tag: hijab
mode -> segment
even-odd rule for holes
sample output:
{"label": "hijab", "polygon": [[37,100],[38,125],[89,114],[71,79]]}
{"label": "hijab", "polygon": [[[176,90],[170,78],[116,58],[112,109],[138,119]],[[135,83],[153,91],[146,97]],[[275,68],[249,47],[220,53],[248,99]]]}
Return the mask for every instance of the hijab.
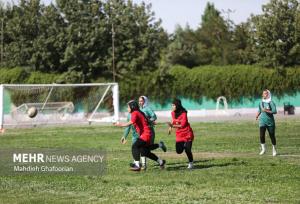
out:
{"label": "hijab", "polygon": [[140,96],[140,98],[143,98],[144,102],[144,104],[142,108],[144,108],[148,106],[149,106],[149,99],[145,96]]}
{"label": "hijab", "polygon": [[264,99],[265,98],[262,98],[262,102],[266,103],[270,103],[272,101],[272,97],[271,92],[267,89],[263,91],[267,91],[268,95],[268,98]]}
{"label": "hijab", "polygon": [[172,104],[173,104],[176,106],[176,110],[174,111],[175,113],[175,118],[178,118],[183,112],[187,113],[187,111],[182,105],[181,100],[176,98],[176,99],[173,100]]}

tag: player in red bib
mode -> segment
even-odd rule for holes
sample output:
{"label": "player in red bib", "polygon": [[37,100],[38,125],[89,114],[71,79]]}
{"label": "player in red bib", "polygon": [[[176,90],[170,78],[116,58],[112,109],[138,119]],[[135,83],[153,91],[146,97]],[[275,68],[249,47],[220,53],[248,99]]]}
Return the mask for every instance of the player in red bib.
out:
{"label": "player in red bib", "polygon": [[151,131],[148,120],[142,111],[140,111],[138,103],[133,100],[128,102],[128,112],[131,113],[131,120],[127,123],[117,123],[116,126],[125,127],[132,125],[134,126],[139,136],[139,137],[136,142],[132,145],[132,153],[134,160],[134,167],[133,165],[130,170],[137,171],[141,170],[140,163],[140,156],[145,156],[159,163],[160,167],[164,169],[165,161],[166,160],[162,160],[152,153],[149,147],[151,143]]}
{"label": "player in red bib", "polygon": [[176,130],[176,151],[179,155],[180,154],[185,150],[187,156],[189,161],[188,168],[188,169],[192,169],[193,167],[193,155],[191,150],[194,137],[193,131],[188,121],[187,115],[187,111],[182,105],[180,100],[175,98],[172,104],[172,122],[168,123],[169,127],[168,133],[170,134],[173,128],[177,129]]}

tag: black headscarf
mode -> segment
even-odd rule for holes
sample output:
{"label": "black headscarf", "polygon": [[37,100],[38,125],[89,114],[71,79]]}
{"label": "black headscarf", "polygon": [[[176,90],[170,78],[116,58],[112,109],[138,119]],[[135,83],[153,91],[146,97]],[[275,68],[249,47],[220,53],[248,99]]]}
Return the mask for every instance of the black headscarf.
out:
{"label": "black headscarf", "polygon": [[175,98],[172,103],[173,104],[176,106],[175,114],[175,118],[178,118],[183,112],[187,113],[187,110],[182,106],[181,101],[180,99]]}
{"label": "black headscarf", "polygon": [[136,110],[139,111],[140,109],[139,108],[139,104],[134,100],[132,100],[127,103],[131,110],[131,112],[136,111]]}
{"label": "black headscarf", "polygon": [[148,120],[144,113],[140,110],[138,102],[134,100],[132,100],[127,103],[131,110],[130,114],[131,113],[135,111],[137,111],[141,113],[146,119],[148,122]]}

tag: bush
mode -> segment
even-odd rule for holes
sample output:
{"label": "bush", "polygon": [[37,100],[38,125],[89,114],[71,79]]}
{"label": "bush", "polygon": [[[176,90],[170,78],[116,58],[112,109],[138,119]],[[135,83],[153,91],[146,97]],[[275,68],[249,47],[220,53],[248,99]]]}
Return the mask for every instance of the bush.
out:
{"label": "bush", "polygon": [[28,74],[23,68],[17,67],[15,68],[9,68],[11,69],[5,68],[0,68],[0,73],[1,71],[0,78],[0,84],[11,84],[20,83],[24,83],[24,82],[28,76]]}
{"label": "bush", "polygon": [[239,100],[243,97],[253,99],[260,97],[262,90],[266,88],[271,90],[278,98],[284,94],[292,94],[300,90],[300,68],[287,68],[283,70],[269,69],[251,65],[216,66],[203,66],[190,69],[183,66],[176,65],[176,66],[171,67],[169,73],[164,75],[159,74],[159,72],[149,73],[148,75],[136,76],[132,79],[122,80],[120,83],[120,91],[121,99],[126,101],[133,98],[136,98],[140,95],[150,95],[152,100],[157,100],[162,103],[167,101],[176,96],[191,99],[199,99],[204,96],[210,99],[214,99],[220,96],[224,96],[230,100]]}
{"label": "bush", "polygon": [[25,83],[28,84],[48,84],[55,83],[57,79],[59,76],[58,74],[54,74],[44,73],[37,71],[35,72],[30,73],[29,77],[26,79]]}
{"label": "bush", "polygon": [[55,83],[57,79],[58,79],[60,75],[51,73],[43,73],[38,71],[32,72],[26,71],[26,68],[21,67],[17,67],[15,68],[0,68],[1,75],[0,76],[0,84],[48,84]]}
{"label": "bush", "polygon": [[131,77],[124,79],[123,79],[119,82],[120,90],[120,99],[123,103],[128,101],[132,99],[136,99],[140,96],[142,95],[151,96],[151,100],[154,100],[163,104],[167,102],[166,99],[167,99],[175,95],[172,95],[173,79],[172,75],[168,74],[163,74],[158,71],[150,73],[149,73],[139,76],[135,75]]}
{"label": "bush", "polygon": [[[246,98],[253,99],[260,97],[262,90],[266,88],[270,89],[278,98],[284,94],[293,94],[300,90],[300,68],[270,69],[250,65],[214,66],[202,66],[191,69],[177,65],[170,68],[168,72],[163,72],[160,70],[153,72],[144,73],[143,75],[132,75],[119,81],[120,89],[120,100],[124,103],[141,95],[151,96],[151,100],[154,100],[162,104],[167,103],[175,96],[190,99],[200,99],[203,95],[209,99],[214,99],[220,96],[224,96],[228,99],[238,101],[244,97]],[[66,72],[60,75],[37,72],[28,73],[22,68],[17,68],[9,69],[1,68],[0,83],[78,83],[85,81],[82,77],[83,75],[79,72]],[[102,77],[92,81],[96,82],[101,82],[110,81]]]}
{"label": "bush", "polygon": [[262,90],[266,88],[271,90],[275,95],[280,96],[286,93],[292,94],[300,90],[300,68],[288,68],[283,70],[269,69],[256,66],[244,65],[235,65],[233,66],[224,66],[220,67],[214,66],[210,66],[198,67],[191,70],[184,67],[176,66],[171,69],[170,73],[175,79],[177,85],[173,89],[177,90],[177,95],[181,95],[188,98],[199,98],[199,96],[205,96],[209,98],[215,98],[222,95],[230,99],[238,100],[242,97],[252,98],[255,97],[260,97]]}

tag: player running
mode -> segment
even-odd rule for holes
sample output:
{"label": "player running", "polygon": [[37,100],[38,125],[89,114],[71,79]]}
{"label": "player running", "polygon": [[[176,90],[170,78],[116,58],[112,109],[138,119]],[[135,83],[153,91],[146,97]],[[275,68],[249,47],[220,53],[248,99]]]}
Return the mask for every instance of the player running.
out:
{"label": "player running", "polygon": [[[129,136],[131,130],[132,136],[132,145],[136,142],[139,137],[138,133],[137,133],[135,128],[133,125],[129,125],[131,126],[126,127],[124,131],[123,135],[121,139],[121,143],[124,144],[126,144],[128,136]],[[161,148],[165,153],[166,151],[166,147],[163,142],[158,143],[160,144],[154,144],[151,140],[151,145],[149,145],[149,149],[152,150],[159,148]],[[142,170],[146,170],[147,167],[146,162],[146,157],[142,156],[141,159],[141,168]],[[131,115],[132,114],[128,113],[127,120],[128,123],[131,119]],[[134,163],[130,163],[130,166],[133,167],[134,165]],[[151,139],[152,141],[152,138]]]}
{"label": "player running", "polygon": [[131,113],[131,118],[129,122],[125,123],[117,123],[114,125],[121,127],[127,127],[131,125],[133,125],[135,129],[139,136],[132,146],[132,155],[134,159],[134,164],[131,168],[131,170],[136,171],[140,171],[141,169],[140,161],[140,157],[143,156],[147,157],[157,162],[162,169],[163,169],[166,161],[159,158],[154,154],[152,153],[150,148],[151,142],[151,130],[147,119],[144,113],[139,109],[139,104],[135,101],[133,100],[128,102],[128,112]]}
{"label": "player running", "polygon": [[[148,120],[152,135],[151,136],[151,145],[149,146],[150,150],[154,150],[158,148],[161,148],[165,153],[167,150],[167,149],[163,141],[161,141],[157,144],[155,144],[155,130],[154,128],[155,122],[157,119],[157,117],[153,110],[150,108],[149,103],[149,99],[145,96],[140,96],[139,98],[139,102],[140,110],[144,113]],[[146,166],[146,157],[141,157],[142,166],[145,170]]]}
{"label": "player running", "polygon": [[192,169],[193,167],[193,162],[192,145],[194,138],[193,130],[192,129],[188,121],[187,115],[187,111],[182,105],[180,100],[179,99],[175,99],[172,103],[172,122],[170,123],[171,122],[168,123],[169,127],[168,133],[170,134],[173,128],[177,129],[176,130],[176,150],[177,154],[180,154],[185,150],[187,156],[189,161],[188,168],[188,169]]}

